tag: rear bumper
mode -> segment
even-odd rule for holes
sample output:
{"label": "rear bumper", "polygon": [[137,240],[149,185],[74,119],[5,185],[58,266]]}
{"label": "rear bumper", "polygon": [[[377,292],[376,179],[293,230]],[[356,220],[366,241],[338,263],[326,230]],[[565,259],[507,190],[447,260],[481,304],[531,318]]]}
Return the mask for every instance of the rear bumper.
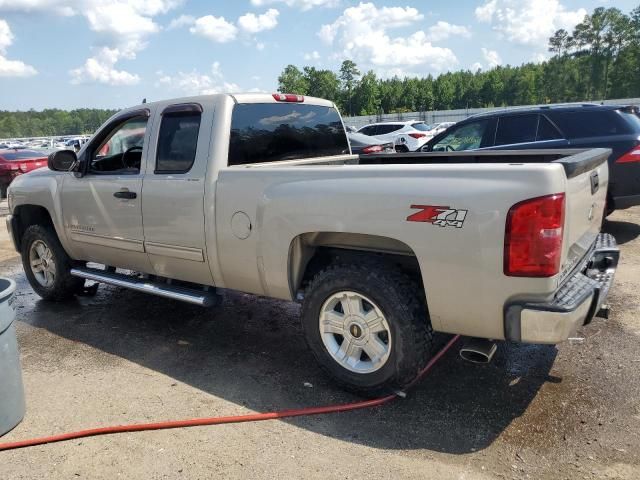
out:
{"label": "rear bumper", "polygon": [[555,293],[552,300],[547,303],[537,303],[515,302],[508,304],[505,309],[505,338],[509,340],[531,343],[557,344],[572,336],[579,327],[590,322],[603,305],[613,281],[619,258],[619,249],[613,235],[600,233],[582,268],[575,272]]}

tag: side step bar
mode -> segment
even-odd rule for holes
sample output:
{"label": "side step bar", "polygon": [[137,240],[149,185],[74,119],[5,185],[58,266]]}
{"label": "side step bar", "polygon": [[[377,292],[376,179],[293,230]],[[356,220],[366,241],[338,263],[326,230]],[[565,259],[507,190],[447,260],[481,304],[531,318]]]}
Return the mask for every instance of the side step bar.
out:
{"label": "side step bar", "polygon": [[98,282],[126,288],[141,292],[185,302],[205,307],[211,306],[217,303],[216,293],[160,283],[156,283],[148,280],[133,277],[126,275],[88,268],[73,268],[70,273],[74,276]]}

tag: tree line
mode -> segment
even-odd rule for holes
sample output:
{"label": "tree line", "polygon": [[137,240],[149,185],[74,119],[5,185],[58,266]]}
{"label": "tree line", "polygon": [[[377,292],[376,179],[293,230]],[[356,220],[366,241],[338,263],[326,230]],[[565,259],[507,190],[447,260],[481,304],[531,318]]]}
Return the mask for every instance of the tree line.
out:
{"label": "tree line", "polygon": [[42,111],[33,110],[12,112],[8,111],[0,111],[0,138],[23,137],[56,136],[79,134],[92,134],[106,120],[116,112],[116,110],[92,109],[77,109],[68,111],[59,109],[46,109]]}
{"label": "tree line", "polygon": [[553,56],[543,63],[526,63],[520,66],[498,66],[487,71],[475,71],[465,70],[445,73],[436,77],[413,78],[409,77],[381,79],[371,70],[362,75],[354,61],[345,60],[338,72],[306,66],[301,69],[289,64],[278,77],[279,91],[327,98],[337,103],[343,115],[371,115],[381,113],[391,113],[566,102],[597,101],[612,98],[640,97],[640,5],[627,15],[617,8],[598,7],[570,32],[560,29],[550,38],[548,47]]}

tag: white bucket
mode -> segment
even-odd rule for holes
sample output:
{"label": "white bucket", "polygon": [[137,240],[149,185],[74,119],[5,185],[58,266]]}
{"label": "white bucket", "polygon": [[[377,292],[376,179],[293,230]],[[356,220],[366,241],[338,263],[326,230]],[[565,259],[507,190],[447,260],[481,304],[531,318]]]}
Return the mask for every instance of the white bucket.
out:
{"label": "white bucket", "polygon": [[16,285],[13,280],[0,277],[0,436],[11,430],[23,419],[25,412],[25,401],[21,367],[14,323],[15,315],[13,304],[15,299],[14,294]]}

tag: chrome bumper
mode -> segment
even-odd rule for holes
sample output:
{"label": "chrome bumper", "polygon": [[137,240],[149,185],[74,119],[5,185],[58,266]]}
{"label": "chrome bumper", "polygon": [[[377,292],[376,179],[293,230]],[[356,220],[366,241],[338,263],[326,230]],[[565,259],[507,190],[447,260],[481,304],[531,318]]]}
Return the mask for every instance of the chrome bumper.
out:
{"label": "chrome bumper", "polygon": [[579,327],[590,322],[603,306],[613,281],[620,254],[615,238],[609,234],[600,233],[584,267],[572,275],[558,290],[551,301],[547,303],[511,303],[505,307],[505,338],[509,340],[531,343],[557,344],[572,336]]}

